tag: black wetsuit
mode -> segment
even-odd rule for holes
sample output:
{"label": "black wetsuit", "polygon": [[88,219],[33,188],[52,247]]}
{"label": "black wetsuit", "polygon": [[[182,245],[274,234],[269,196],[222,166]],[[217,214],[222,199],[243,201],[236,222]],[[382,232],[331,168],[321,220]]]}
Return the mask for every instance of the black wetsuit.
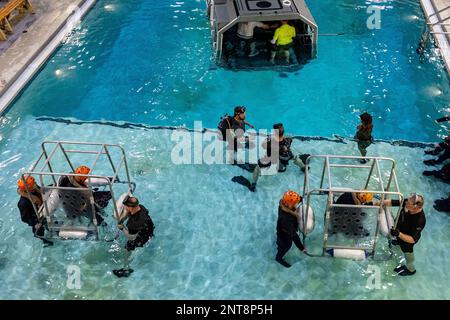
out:
{"label": "black wetsuit", "polygon": [[443,151],[443,153],[436,159],[425,160],[424,162],[427,164],[431,165],[440,164],[444,162],[445,160],[450,159],[450,137],[446,137],[446,139],[440,143],[438,145],[434,150],[430,151],[426,151],[427,154],[433,155],[437,155]]}
{"label": "black wetsuit", "polygon": [[[292,138],[284,137],[282,141],[279,142],[279,159],[278,159],[280,163],[278,172],[282,172],[286,171],[286,167],[290,160],[294,158],[293,154],[291,150]],[[271,158],[271,150],[273,138],[272,137],[268,137],[265,143],[265,147],[267,151],[267,157]],[[259,159],[258,164],[261,169],[272,166],[270,161],[266,163]]]}
{"label": "black wetsuit", "polygon": [[298,222],[297,218],[288,212],[283,211],[281,207],[278,208],[277,233],[277,245],[278,249],[276,257],[277,260],[281,260],[291,247],[293,242],[301,252],[305,249],[301,241],[297,232],[298,228]]}
{"label": "black wetsuit", "polygon": [[352,193],[348,192],[345,193],[344,193],[340,196],[339,196],[335,203],[338,204],[343,204],[356,205],[356,204],[353,198]]}
{"label": "black wetsuit", "polygon": [[[424,228],[426,223],[426,219],[423,210],[416,214],[410,214],[405,211],[405,203],[404,201],[400,214],[397,225],[397,229],[402,233],[411,236],[414,240],[415,243],[411,244],[404,241],[397,237],[397,241],[401,248],[402,252],[406,253],[413,252],[413,248],[415,244],[420,240],[421,233]],[[400,200],[391,200],[393,206],[400,206]]]}
{"label": "black wetsuit", "polygon": [[447,163],[449,164],[445,164],[440,170],[426,171],[424,171],[423,174],[427,176],[433,176],[447,183],[450,183],[450,163]]}
{"label": "black wetsuit", "polygon": [[130,235],[137,235],[136,239],[127,241],[125,248],[129,251],[133,250],[137,247],[142,247],[150,238],[154,236],[154,225],[152,220],[147,209],[143,206],[139,204],[140,210],[133,215],[129,215],[127,222],[127,228]]}
{"label": "black wetsuit", "polygon": [[238,142],[242,137],[245,132],[246,126],[245,121],[241,120],[237,120],[233,117],[232,119],[231,117],[231,127],[235,135],[234,139],[233,140],[233,144],[234,152],[238,152],[237,151],[239,148],[239,144]]}
{"label": "black wetsuit", "polygon": [[231,123],[232,129],[236,132],[238,130],[242,130],[242,133],[246,132],[245,131],[245,121],[243,120],[237,120],[234,118],[233,117]]}
{"label": "black wetsuit", "polygon": [[450,214],[450,194],[449,197],[445,199],[441,199],[435,200],[435,204],[433,207],[438,211],[445,212],[449,212]]}
{"label": "black wetsuit", "polygon": [[[34,235],[39,237],[46,244],[52,244],[52,242],[47,240],[43,238],[45,230],[45,219],[42,223],[42,226],[37,231],[35,227],[39,222],[38,218],[31,202],[28,197],[21,196],[18,203],[18,207],[20,212],[22,222],[23,222],[32,227],[32,231]],[[41,195],[37,192],[32,193],[37,196]]]}

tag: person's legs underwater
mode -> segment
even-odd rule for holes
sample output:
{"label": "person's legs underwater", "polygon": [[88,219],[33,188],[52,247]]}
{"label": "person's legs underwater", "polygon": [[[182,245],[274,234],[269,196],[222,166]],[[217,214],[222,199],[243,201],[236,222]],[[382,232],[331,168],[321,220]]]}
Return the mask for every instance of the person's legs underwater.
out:
{"label": "person's legs underwater", "polygon": [[300,155],[295,156],[293,160],[293,163],[298,166],[301,170],[303,172],[305,171],[306,167],[305,162],[306,164],[306,159],[311,155],[309,154],[304,154]]}
{"label": "person's legs underwater", "polygon": [[414,264],[415,259],[414,252],[405,252],[404,255],[405,255],[406,263],[406,268],[411,272],[415,272],[416,270]]}
{"label": "person's legs underwater", "polygon": [[[358,149],[361,155],[361,156],[365,157],[367,155],[367,151],[366,149],[371,145],[371,141],[365,140],[358,140],[357,145],[358,145]],[[365,159],[361,159],[360,161],[361,163],[365,163],[368,161]]]}
{"label": "person's legs underwater", "polygon": [[250,41],[250,52],[248,56],[249,57],[253,57],[258,55],[259,53],[259,52],[256,48],[256,42],[254,41]]}
{"label": "person's legs underwater", "polygon": [[415,274],[416,270],[414,264],[415,257],[414,256],[413,249],[413,245],[401,242],[399,242],[401,250],[404,254],[406,262],[405,265],[400,266],[394,269],[394,271],[398,273],[401,276],[410,276]]}
{"label": "person's legs underwater", "polygon": [[290,61],[290,53],[288,48],[287,48],[283,50],[283,53],[285,57],[285,61],[288,65]]}
{"label": "person's legs underwater", "polygon": [[270,59],[270,63],[275,64],[275,58],[277,54],[276,48],[274,48],[272,49],[270,55],[271,53]]}
{"label": "person's legs underwater", "polygon": [[295,234],[293,238],[293,241],[296,246],[301,252],[305,252],[306,250],[306,249],[300,239],[299,235],[297,234]]}
{"label": "person's legs underwater", "polygon": [[275,260],[282,265],[287,268],[291,267],[292,266],[283,259],[284,255],[288,252],[292,245],[292,238],[287,234],[283,232],[277,232],[277,251],[276,258]]}
{"label": "person's legs underwater", "polygon": [[35,237],[40,239],[44,244],[45,247],[49,246],[53,246],[54,243],[53,242],[48,240],[44,238],[43,239],[45,232],[45,227],[43,224],[37,231],[34,225],[32,228],[32,230]]}

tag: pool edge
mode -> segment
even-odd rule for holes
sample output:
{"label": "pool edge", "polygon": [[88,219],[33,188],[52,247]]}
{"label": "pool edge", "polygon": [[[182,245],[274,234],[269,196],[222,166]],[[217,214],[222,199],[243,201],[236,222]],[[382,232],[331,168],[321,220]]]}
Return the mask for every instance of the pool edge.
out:
{"label": "pool edge", "polygon": [[[438,7],[435,0],[420,0],[421,6],[426,18],[426,22],[433,24],[430,28],[432,32],[436,32],[433,36],[439,48],[440,54],[445,66],[448,75],[450,76],[450,38],[449,34],[443,34],[448,29],[443,29],[443,27],[437,23],[441,20],[446,20],[441,18]],[[440,13],[444,12],[445,14],[445,10]]]}
{"label": "pool edge", "polygon": [[6,85],[4,89],[0,93],[0,116],[3,116],[15,99],[38,72],[60,45],[62,41],[74,28],[77,24],[89,11],[98,0],[82,0],[73,12],[71,12],[60,24],[56,29],[36,51],[31,57]]}

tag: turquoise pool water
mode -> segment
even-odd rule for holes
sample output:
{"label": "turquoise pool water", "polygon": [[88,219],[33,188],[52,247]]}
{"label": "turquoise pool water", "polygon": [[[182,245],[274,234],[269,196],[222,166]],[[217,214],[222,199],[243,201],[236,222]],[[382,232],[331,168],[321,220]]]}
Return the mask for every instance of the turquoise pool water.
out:
{"label": "turquoise pool water", "polygon": [[[277,204],[281,195],[287,188],[302,189],[304,177],[295,166],[289,166],[287,172],[274,177],[262,177],[256,193],[251,194],[241,186],[230,181],[232,176],[249,174],[234,166],[220,165],[173,165],[170,160],[172,130],[123,129],[107,125],[67,124],[50,121],[38,121],[30,116],[20,120],[28,127],[15,130],[3,144],[0,164],[2,168],[0,201],[2,210],[0,236],[0,267],[4,276],[0,278],[1,298],[30,299],[325,299],[450,299],[449,270],[450,257],[448,253],[450,218],[447,214],[433,211],[431,198],[438,198],[445,195],[446,185],[420,175],[425,167],[416,156],[422,152],[421,148],[397,147],[384,143],[377,143],[370,148],[373,154],[394,157],[398,162],[397,172],[401,190],[406,193],[416,191],[427,195],[427,225],[422,237],[415,249],[417,274],[413,277],[403,278],[396,276],[392,270],[402,256],[396,248],[394,259],[386,261],[355,261],[339,259],[306,257],[293,248],[285,258],[294,265],[288,270],[273,261],[276,252],[275,235]],[[19,221],[16,206],[15,183],[19,172],[35,158],[39,150],[36,144],[17,144],[16,141],[34,141],[44,139],[70,139],[76,131],[81,140],[91,140],[93,136],[101,137],[102,141],[125,144],[132,178],[137,184],[136,194],[149,210],[156,225],[156,236],[149,246],[136,252],[132,265],[135,271],[130,278],[118,279],[109,271],[120,266],[121,256],[118,248],[124,244],[123,237],[115,244],[64,242],[45,250],[39,240],[33,239],[30,229]],[[355,145],[324,141],[294,141],[293,152],[355,154]],[[67,288],[67,268],[71,265],[79,266],[81,273],[81,290]],[[368,289],[369,265],[380,267],[380,289]],[[311,251],[320,251],[320,241],[306,243]],[[380,238],[380,254],[387,254],[386,239]],[[323,217],[323,212],[316,210],[317,233]],[[342,182],[362,177],[348,177],[346,173],[338,175]]]}
{"label": "turquoise pool water", "polygon": [[[375,116],[375,136],[379,138],[435,141],[440,129],[433,121],[447,108],[450,95],[447,77],[433,52],[421,64],[415,50],[420,38],[424,22],[419,4],[414,0],[391,1],[333,0],[307,1],[323,34],[345,33],[341,36],[320,36],[319,57],[297,72],[284,75],[277,72],[234,72],[216,68],[211,59],[210,36],[203,0],[185,1],[100,0],[81,25],[53,57],[12,108],[10,116],[27,114],[53,116],[69,116],[84,120],[95,120],[99,119],[145,123],[153,125],[184,125],[192,128],[193,120],[202,120],[205,127],[215,127],[221,114],[232,111],[234,105],[242,104],[248,107],[248,119],[258,128],[270,128],[274,122],[283,121],[290,132],[298,134],[329,136],[333,134],[352,136],[358,121],[357,115],[364,109]],[[369,30],[365,24],[369,16],[366,11],[369,4],[377,4],[381,9],[381,30]]]}
{"label": "turquoise pool water", "polygon": [[[0,223],[0,298],[25,299],[398,299],[449,299],[449,216],[433,209],[432,200],[448,195],[448,185],[423,177],[422,148],[403,147],[381,142],[369,147],[370,154],[396,158],[400,189],[405,193],[416,191],[426,195],[427,226],[416,249],[418,273],[413,277],[399,279],[392,271],[401,257],[397,249],[392,260],[358,262],[338,259],[310,258],[292,249],[286,257],[294,266],[287,270],[274,263],[276,207],[281,194],[288,188],[303,189],[303,175],[292,165],[285,174],[261,178],[258,191],[252,194],[230,180],[234,175],[248,174],[236,167],[199,165],[176,166],[170,160],[172,129],[154,130],[150,126],[184,125],[191,128],[194,120],[202,120],[205,127],[215,127],[219,116],[237,104],[247,104],[249,120],[259,128],[269,128],[273,122],[283,121],[290,134],[330,137],[334,134],[352,136],[361,110],[375,114],[375,138],[432,142],[445,132],[432,121],[444,113],[450,97],[448,79],[433,51],[420,63],[415,51],[424,21],[416,1],[373,1],[382,7],[382,30],[369,31],[366,27],[366,8],[372,1],[307,1],[323,33],[345,32],[341,37],[320,37],[319,57],[296,73],[262,72],[233,72],[215,68],[211,59],[210,42],[203,1],[132,1],[100,0],[83,22],[69,37],[0,121],[0,200],[2,212]],[[149,209],[156,225],[156,237],[148,247],[137,251],[133,263],[135,273],[128,279],[117,279],[109,272],[120,264],[122,240],[114,244],[65,242],[45,250],[19,218],[15,186],[18,176],[38,157],[40,141],[51,139],[99,141],[126,144],[132,178],[137,184],[136,194]],[[294,152],[358,155],[355,143],[340,144],[329,140],[294,142]],[[66,285],[68,265],[80,267],[82,285],[80,290],[69,289]],[[367,288],[369,264],[379,266],[381,273],[381,289]],[[146,128],[123,128],[85,123],[93,120],[106,120],[116,125],[125,122],[147,124]],[[44,120],[43,116],[72,118],[73,124]],[[357,178],[343,174],[339,177],[346,181]]]}

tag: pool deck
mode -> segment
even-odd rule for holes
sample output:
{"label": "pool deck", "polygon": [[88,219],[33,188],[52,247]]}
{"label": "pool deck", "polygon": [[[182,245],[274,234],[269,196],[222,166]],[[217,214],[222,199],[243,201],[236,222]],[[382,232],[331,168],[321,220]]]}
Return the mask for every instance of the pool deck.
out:
{"label": "pool deck", "polygon": [[420,0],[421,4],[427,18],[427,21],[430,25],[430,30],[435,39],[440,51],[440,53],[446,67],[448,73],[450,76],[450,0]]}
{"label": "pool deck", "polygon": [[7,38],[9,39],[0,43],[0,114],[1,116],[8,106],[36,73],[54,51],[69,32],[73,29],[88,10],[95,4],[96,0],[41,0],[32,2],[35,14],[30,14],[26,16],[14,26],[14,33]]}

